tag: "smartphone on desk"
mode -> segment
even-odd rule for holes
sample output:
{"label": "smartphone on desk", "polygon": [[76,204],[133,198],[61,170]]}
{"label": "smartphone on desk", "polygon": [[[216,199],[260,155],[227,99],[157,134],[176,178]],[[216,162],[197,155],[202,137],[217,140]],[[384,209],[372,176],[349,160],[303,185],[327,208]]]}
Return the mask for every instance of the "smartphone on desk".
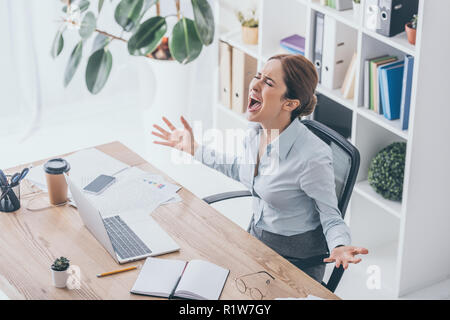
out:
{"label": "smartphone on desk", "polygon": [[116,177],[101,174],[86,186],[82,189],[86,192],[97,195],[104,191],[104,190],[116,181]]}

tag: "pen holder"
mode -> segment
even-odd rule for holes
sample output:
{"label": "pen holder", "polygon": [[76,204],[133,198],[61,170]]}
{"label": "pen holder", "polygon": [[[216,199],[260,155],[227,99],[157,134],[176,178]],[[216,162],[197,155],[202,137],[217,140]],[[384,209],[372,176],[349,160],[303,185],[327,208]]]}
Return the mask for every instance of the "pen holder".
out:
{"label": "pen holder", "polygon": [[[0,200],[0,211],[3,212],[12,212],[16,211],[21,208],[20,207],[20,182],[19,184],[13,187],[2,187],[0,190],[0,196],[3,195],[5,196]],[[9,183],[10,183],[9,179],[10,181],[11,176],[7,176],[8,182]]]}

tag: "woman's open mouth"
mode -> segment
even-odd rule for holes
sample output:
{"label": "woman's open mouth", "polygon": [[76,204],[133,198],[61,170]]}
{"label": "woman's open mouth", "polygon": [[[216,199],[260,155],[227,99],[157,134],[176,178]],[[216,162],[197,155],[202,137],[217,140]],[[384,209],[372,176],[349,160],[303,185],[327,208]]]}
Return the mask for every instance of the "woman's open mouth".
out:
{"label": "woman's open mouth", "polygon": [[249,103],[247,109],[249,112],[253,112],[258,111],[261,107],[262,106],[261,101],[258,100],[251,97],[249,99]]}

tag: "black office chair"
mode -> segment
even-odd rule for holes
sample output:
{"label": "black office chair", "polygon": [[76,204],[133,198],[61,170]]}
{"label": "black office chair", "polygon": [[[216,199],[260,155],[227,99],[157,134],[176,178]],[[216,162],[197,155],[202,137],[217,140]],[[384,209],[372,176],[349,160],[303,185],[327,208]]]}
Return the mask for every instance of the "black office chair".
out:
{"label": "black office chair", "polygon": [[[338,133],[319,122],[312,120],[302,120],[302,123],[311,131],[330,146],[333,156],[333,164],[335,177],[336,193],[338,200],[338,207],[344,219],[346,210],[358,173],[360,162],[360,155],[358,150],[354,146]],[[227,192],[213,195],[202,199],[209,204],[229,199],[251,196],[250,192],[246,190],[241,191]],[[322,284],[331,291],[334,292],[338,285],[344,271],[342,265],[338,268],[335,267],[329,280],[326,284],[323,281]],[[315,261],[319,262],[329,255],[317,257],[314,257]]]}

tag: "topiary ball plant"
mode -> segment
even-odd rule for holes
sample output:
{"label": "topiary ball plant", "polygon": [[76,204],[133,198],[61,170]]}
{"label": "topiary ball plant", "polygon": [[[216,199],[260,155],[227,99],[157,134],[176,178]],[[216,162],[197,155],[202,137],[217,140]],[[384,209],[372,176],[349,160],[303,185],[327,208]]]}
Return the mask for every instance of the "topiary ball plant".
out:
{"label": "topiary ball plant", "polygon": [[373,159],[369,167],[368,178],[369,183],[375,191],[387,199],[397,201],[401,201],[402,197],[404,174],[406,147],[406,143],[402,142],[394,142],[380,151]]}

